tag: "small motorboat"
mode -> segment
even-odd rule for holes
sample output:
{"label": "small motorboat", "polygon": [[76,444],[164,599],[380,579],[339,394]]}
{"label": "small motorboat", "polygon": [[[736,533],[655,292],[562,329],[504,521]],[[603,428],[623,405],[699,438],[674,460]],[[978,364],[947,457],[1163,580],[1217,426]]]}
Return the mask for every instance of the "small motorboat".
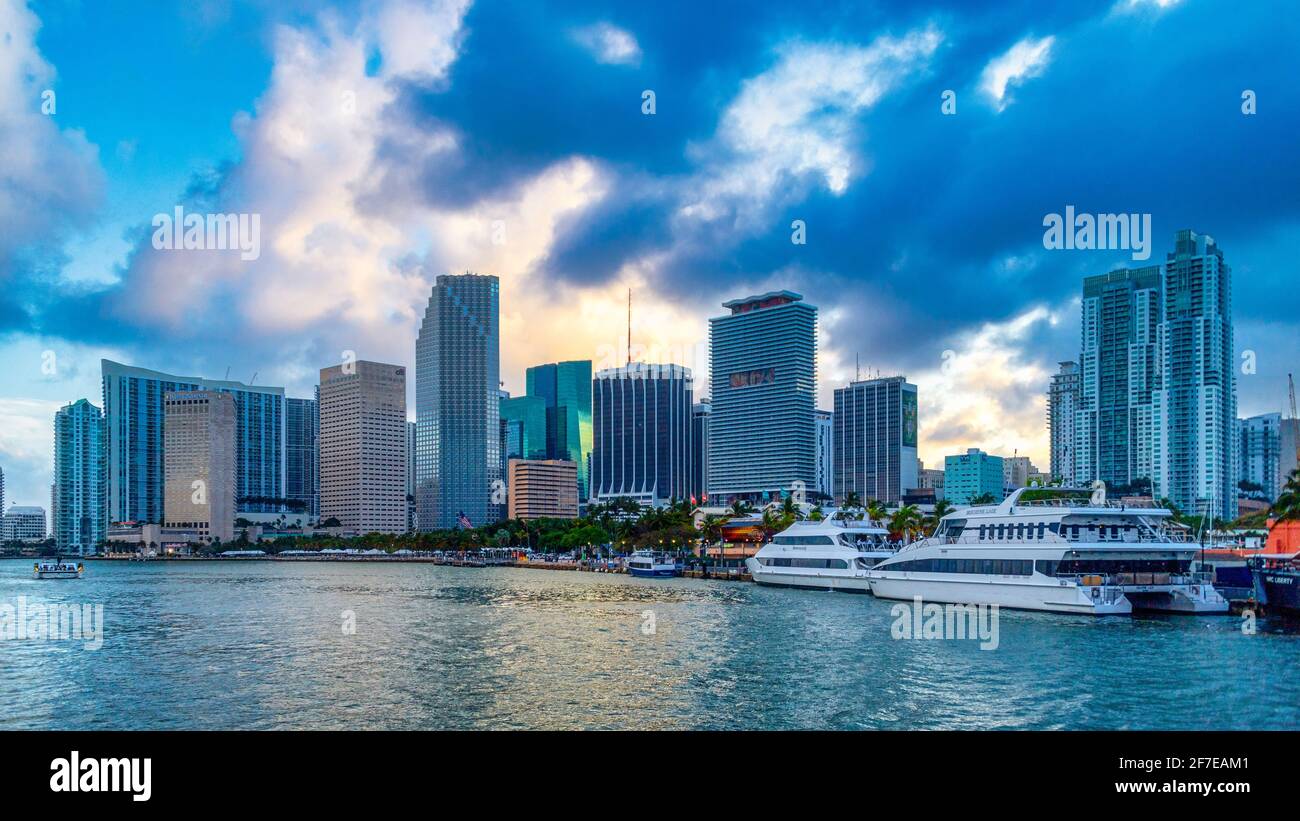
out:
{"label": "small motorboat", "polygon": [[637,550],[625,561],[625,567],[628,574],[643,577],[671,577],[680,574],[676,562],[669,556],[648,550]]}
{"label": "small motorboat", "polygon": [[33,564],[33,579],[64,579],[81,578],[84,572],[84,566],[81,562],[64,561],[59,556],[52,560],[40,560]]}

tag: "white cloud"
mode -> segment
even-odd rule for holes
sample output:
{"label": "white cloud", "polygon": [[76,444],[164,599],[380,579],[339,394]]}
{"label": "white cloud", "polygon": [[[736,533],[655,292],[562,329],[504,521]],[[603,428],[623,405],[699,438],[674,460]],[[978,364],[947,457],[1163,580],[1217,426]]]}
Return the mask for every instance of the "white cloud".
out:
{"label": "white cloud", "polygon": [[742,229],[762,221],[765,209],[776,197],[797,195],[789,184],[806,178],[818,181],[835,195],[845,193],[851,180],[867,171],[867,161],[854,152],[860,116],[907,76],[923,71],[943,38],[935,28],[928,28],[899,38],[881,37],[869,45],[796,43],[783,49],[775,66],[744,82],[740,92],[724,111],[713,142],[693,151],[709,168],[691,182],[692,198],[682,205],[681,217],[710,221],[732,217]]}
{"label": "white cloud", "polygon": [[631,33],[608,22],[601,22],[574,30],[573,35],[574,39],[591,53],[598,62],[606,64],[631,65],[639,64],[642,52],[636,39]]}
{"label": "white cloud", "polygon": [[990,61],[982,73],[980,87],[983,92],[990,97],[999,110],[1003,110],[1010,102],[1007,96],[1009,88],[1021,85],[1028,79],[1040,76],[1047,67],[1055,37],[1048,36],[1038,39],[1027,37],[1019,41],[1006,52]]}
{"label": "white cloud", "polygon": [[[0,101],[0,191],[0,279],[11,273],[12,255],[23,247],[56,242],[69,228],[85,224],[102,197],[105,184],[96,146],[88,142],[83,132],[73,129],[61,130],[57,124],[59,108],[73,103],[60,99],[55,71],[45,60],[35,45],[40,22],[21,0],[0,0]],[[51,113],[43,113],[42,105],[52,106]]]}
{"label": "white cloud", "polygon": [[1033,358],[1025,348],[1033,333],[1061,321],[1061,312],[1037,305],[1003,322],[988,322],[953,339],[943,361],[933,368],[914,375],[923,407],[921,415],[920,452],[927,467],[942,467],[943,456],[965,452],[966,448],[977,447],[995,455],[1009,456],[1016,450],[1030,457],[1039,469],[1048,470],[1048,437],[1045,425],[1045,392],[1051,375],[1047,367]]}

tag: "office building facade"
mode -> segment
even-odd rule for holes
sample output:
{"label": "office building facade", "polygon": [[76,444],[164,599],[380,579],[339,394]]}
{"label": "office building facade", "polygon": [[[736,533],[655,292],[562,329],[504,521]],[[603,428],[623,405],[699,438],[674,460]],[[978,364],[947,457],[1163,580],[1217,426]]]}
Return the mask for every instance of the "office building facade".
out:
{"label": "office building facade", "polygon": [[422,531],[454,528],[467,522],[476,527],[499,519],[507,511],[494,501],[493,489],[504,485],[502,473],[499,377],[499,281],[494,275],[439,275],[432,290],[416,344],[416,527]]}
{"label": "office building facade", "polygon": [[762,501],[816,486],[816,409],[818,309],[803,301],[802,295],[789,291],[777,291],[724,302],[728,314],[710,319],[711,409],[709,443],[708,483],[710,496],[716,504],[736,499]]}
{"label": "office building facade", "polygon": [[320,514],[322,521],[336,519],[346,535],[360,535],[372,532],[398,534],[407,530],[406,473],[407,430],[406,411],[406,367],[367,361],[356,361],[320,370]]}
{"label": "office building facade", "polygon": [[986,495],[991,496],[995,502],[1003,500],[1003,473],[1002,458],[988,454],[979,449],[970,448],[966,454],[945,456],[944,497],[956,506],[967,505],[974,499]]}
{"label": "office building facade", "polygon": [[37,542],[46,540],[46,510],[38,506],[25,506],[13,505],[0,519],[0,541],[14,541]]}
{"label": "office building facade", "polygon": [[709,432],[711,413],[711,402],[705,399],[692,405],[691,450],[691,479],[689,485],[689,492],[692,505],[704,505],[710,500],[707,481],[708,471]]}
{"label": "office building facade", "polygon": [[833,449],[834,432],[832,412],[818,409],[815,413],[816,431],[816,476],[814,490],[818,501],[832,498],[834,494],[834,481],[833,468],[834,464]]}
{"label": "office building facade", "polygon": [[578,472],[579,498],[584,501],[589,497],[588,466],[593,447],[592,364],[590,360],[576,360],[532,366],[526,370],[526,391],[528,399],[537,398],[543,400],[546,409],[545,452],[547,459],[565,459],[575,462]]}
{"label": "office building facade", "polygon": [[834,497],[841,505],[850,493],[856,493],[862,501],[875,500],[887,503],[898,503],[907,489],[919,488],[917,447],[918,427],[918,398],[916,386],[900,376],[857,381],[834,392]]}
{"label": "office building facade", "polygon": [[690,370],[680,365],[633,363],[623,367],[599,371],[592,383],[593,408],[592,501],[604,501],[621,497],[632,498],[644,506],[659,506],[671,500],[685,500],[691,498],[693,402],[693,379]]}
{"label": "office building facade", "polygon": [[1284,481],[1281,450],[1283,420],[1280,413],[1270,413],[1237,420],[1236,429],[1237,449],[1237,482],[1242,483],[1261,488],[1255,492],[1271,503],[1276,501]]}
{"label": "office building facade", "polygon": [[58,551],[83,555],[95,554],[106,537],[107,507],[105,496],[105,426],[102,410],[84,398],[59,409],[54,416],[54,478],[51,491],[51,527]]}

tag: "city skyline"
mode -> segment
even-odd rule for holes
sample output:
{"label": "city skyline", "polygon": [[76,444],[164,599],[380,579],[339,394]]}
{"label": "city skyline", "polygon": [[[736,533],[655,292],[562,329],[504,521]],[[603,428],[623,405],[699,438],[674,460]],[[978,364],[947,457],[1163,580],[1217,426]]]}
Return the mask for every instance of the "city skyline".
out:
{"label": "city skyline", "polygon": [[[1236,351],[1258,353],[1257,372],[1239,380],[1239,418],[1285,410],[1285,380],[1300,346],[1293,289],[1297,167],[1272,161],[1296,126],[1296,88],[1272,82],[1295,57],[1271,42],[1266,9],[1209,3],[1136,3],[1010,13],[894,9],[887,25],[867,14],[836,20],[816,9],[795,20],[774,9],[712,17],[686,5],[650,11],[573,6],[549,21],[480,4],[450,4],[404,19],[399,1],[339,11],[348,25],[331,24],[323,6],[297,18],[266,8],[241,11],[241,25],[266,37],[238,37],[228,20],[92,8],[72,16],[53,4],[6,2],[1,16],[30,72],[0,72],[31,108],[3,114],[33,153],[32,175],[58,168],[59,194],[33,184],[1,216],[16,229],[0,245],[0,353],[11,366],[0,378],[0,458],[12,503],[48,503],[53,413],[81,397],[100,404],[97,362],[104,357],[157,369],[285,386],[287,396],[310,397],[316,371],[343,354],[415,368],[410,342],[434,277],[474,269],[502,277],[501,377],[512,394],[522,393],[527,365],[590,358],[594,370],[626,364],[626,288],[635,290],[632,337],[641,361],[682,364],[708,385],[707,319],[721,300],[781,287],[797,291],[822,309],[816,407],[831,407],[833,390],[853,380],[856,357],[868,371],[906,375],[922,396],[920,455],[930,465],[969,446],[1049,464],[1043,390],[1058,361],[1077,357],[1079,284],[1083,277],[1139,265],[1127,251],[1050,251],[1042,247],[1042,217],[1066,208],[1151,213],[1155,250],[1181,226],[1210,233],[1228,249],[1233,270]],[[150,248],[150,220],[177,207],[262,215],[261,260]],[[115,71],[213,83],[214,96],[130,84],[105,95],[92,41],[122,42],[134,27],[189,46],[153,54],[115,50]],[[631,37],[632,52],[609,55],[572,31],[606,21]],[[442,124],[398,158],[379,150],[420,116]],[[508,51],[512,67],[537,85],[497,86],[482,71]],[[837,66],[850,91],[802,75],[818,59]],[[167,140],[154,135],[160,95],[175,101]],[[427,189],[393,174],[395,160],[427,170]],[[334,95],[351,89],[360,123],[341,118]],[[1023,42],[1042,45],[1028,64],[1007,60]],[[641,89],[657,91],[657,113],[641,115]],[[1241,112],[1243,90],[1259,94],[1258,115]],[[956,115],[940,111],[943,90],[956,90]],[[58,93],[55,113],[39,111],[44,89]],[[1112,135],[1098,126],[1119,118],[1136,126]],[[793,220],[806,223],[807,244],[791,243]],[[579,118],[594,123],[586,135],[561,125]],[[688,12],[696,33],[673,40]],[[356,56],[370,48],[383,58],[377,67]],[[550,106],[516,106],[510,101],[537,97]],[[1135,75],[1147,78],[1140,95],[1126,84]],[[788,108],[772,121],[771,100]]]}

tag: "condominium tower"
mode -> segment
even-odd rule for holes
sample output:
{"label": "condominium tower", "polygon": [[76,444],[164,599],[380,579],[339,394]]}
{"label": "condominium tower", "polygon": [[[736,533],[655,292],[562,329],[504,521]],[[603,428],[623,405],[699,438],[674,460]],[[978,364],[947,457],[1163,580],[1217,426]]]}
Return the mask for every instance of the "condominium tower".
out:
{"label": "condominium tower", "polygon": [[1047,409],[1050,443],[1050,462],[1049,471],[1052,477],[1068,487],[1076,483],[1076,421],[1080,392],[1080,377],[1078,365],[1075,361],[1064,361],[1059,363],[1059,372],[1052,377],[1047,399]]}
{"label": "condominium tower", "polygon": [[84,398],[57,410],[54,419],[54,478],[52,490],[52,528],[58,551],[67,553],[94,554],[106,535],[106,513],[104,474],[105,461],[104,420],[102,411]]}

